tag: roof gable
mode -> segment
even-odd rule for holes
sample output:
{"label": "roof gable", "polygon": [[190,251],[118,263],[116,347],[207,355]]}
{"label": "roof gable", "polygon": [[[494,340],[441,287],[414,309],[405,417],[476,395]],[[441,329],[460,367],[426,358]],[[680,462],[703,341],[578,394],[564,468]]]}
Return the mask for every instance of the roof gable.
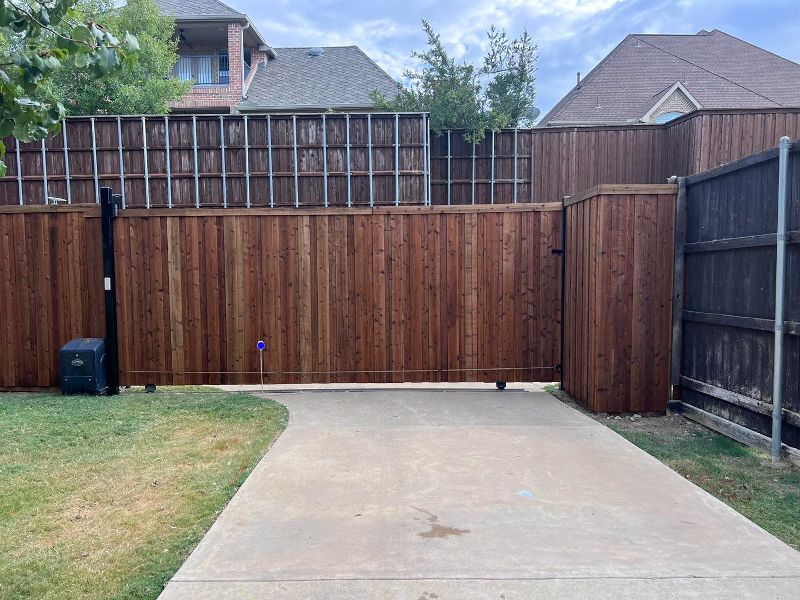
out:
{"label": "roof gable", "polygon": [[703,108],[762,108],[800,105],[800,65],[715,29],[694,35],[658,35],[630,34],[610,53],[539,122],[543,125],[560,123],[589,124],[638,122],[654,105],[665,90],[677,81]]}
{"label": "roof gable", "polygon": [[668,102],[672,100],[676,96],[680,96],[693,106],[692,110],[697,110],[703,108],[702,104],[689,92],[681,82],[676,82],[664,93],[647,113],[643,116],[642,121],[647,122],[651,121],[659,113],[661,108]]}

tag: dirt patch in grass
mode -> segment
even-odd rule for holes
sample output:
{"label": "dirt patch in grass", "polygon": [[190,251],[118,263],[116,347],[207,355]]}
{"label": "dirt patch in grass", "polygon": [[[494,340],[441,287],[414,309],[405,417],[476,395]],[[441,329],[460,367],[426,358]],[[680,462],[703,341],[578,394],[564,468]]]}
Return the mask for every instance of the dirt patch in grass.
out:
{"label": "dirt patch in grass", "polygon": [[155,598],[248,474],[285,427],[288,418],[285,408],[272,401],[241,393],[224,393],[214,390],[164,390],[151,394],[126,394],[116,397],[66,397],[42,394],[0,394],[0,557],[0,598]]}
{"label": "dirt patch in grass", "polygon": [[609,427],[680,474],[726,503],[777,537],[800,551],[800,469],[787,465],[773,466],[768,454],[747,446],[702,426],[680,415],[646,417],[597,415],[587,411],[566,394],[555,387],[548,387],[547,391],[561,400]]}

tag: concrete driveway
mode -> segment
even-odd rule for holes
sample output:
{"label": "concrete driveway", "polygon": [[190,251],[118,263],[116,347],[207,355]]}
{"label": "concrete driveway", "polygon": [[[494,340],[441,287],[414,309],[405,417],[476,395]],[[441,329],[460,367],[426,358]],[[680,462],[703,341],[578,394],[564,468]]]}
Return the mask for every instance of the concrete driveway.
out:
{"label": "concrete driveway", "polygon": [[797,598],[800,587],[800,554],[600,424],[541,392],[480,390],[320,391],[275,395],[290,411],[290,424],[161,595],[163,599],[250,598],[407,598],[417,600],[491,598]]}

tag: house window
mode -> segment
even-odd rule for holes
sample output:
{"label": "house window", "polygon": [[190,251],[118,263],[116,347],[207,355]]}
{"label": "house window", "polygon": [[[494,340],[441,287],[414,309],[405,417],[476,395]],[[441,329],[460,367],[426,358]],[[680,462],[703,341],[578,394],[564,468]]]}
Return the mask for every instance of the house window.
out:
{"label": "house window", "polygon": [[177,77],[183,81],[192,81],[197,85],[210,85],[217,83],[214,79],[214,56],[210,54],[206,55],[198,55],[180,56],[175,69]]}
{"label": "house window", "polygon": [[219,64],[219,84],[229,84],[230,80],[229,65],[229,59],[227,51],[220,51],[218,56]]}
{"label": "house window", "polygon": [[663,124],[678,118],[684,115],[685,113],[678,111],[672,111],[670,112],[662,113],[655,118],[655,122],[659,124]]}

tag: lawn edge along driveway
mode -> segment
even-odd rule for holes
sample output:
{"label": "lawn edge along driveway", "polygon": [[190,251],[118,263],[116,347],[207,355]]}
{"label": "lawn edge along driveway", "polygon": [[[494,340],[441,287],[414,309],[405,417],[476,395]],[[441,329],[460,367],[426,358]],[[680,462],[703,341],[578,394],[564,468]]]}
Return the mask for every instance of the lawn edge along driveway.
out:
{"label": "lawn edge along driveway", "polygon": [[287,410],[277,402],[252,395],[199,387],[180,389],[160,388],[155,394],[127,393],[115,397],[9,393],[0,394],[0,557],[0,598],[155,598],[287,425]]}

